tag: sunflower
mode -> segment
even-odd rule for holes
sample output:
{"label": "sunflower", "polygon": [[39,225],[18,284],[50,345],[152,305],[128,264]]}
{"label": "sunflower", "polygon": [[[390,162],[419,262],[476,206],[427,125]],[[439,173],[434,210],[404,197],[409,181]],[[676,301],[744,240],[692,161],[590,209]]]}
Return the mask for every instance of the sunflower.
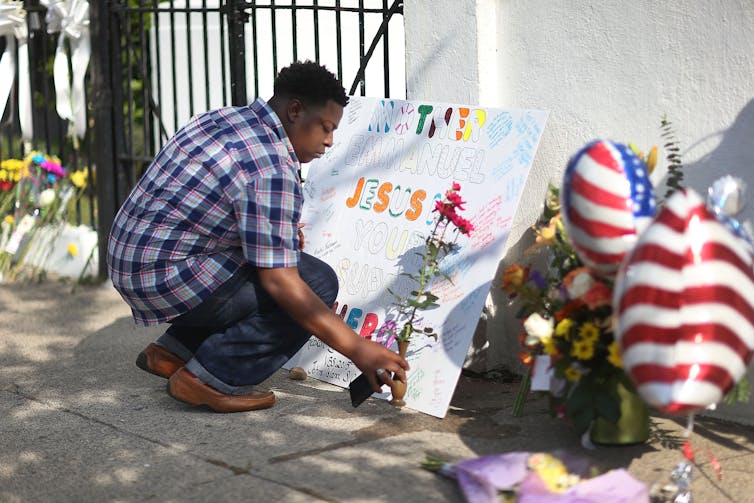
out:
{"label": "sunflower", "polygon": [[575,382],[579,380],[581,378],[582,372],[577,369],[573,367],[569,367],[564,371],[564,375],[567,380],[571,382]]}
{"label": "sunflower", "polygon": [[580,326],[578,332],[579,336],[582,340],[586,340],[594,343],[599,339],[600,333],[599,329],[594,323],[587,321]]}
{"label": "sunflower", "polygon": [[591,359],[594,355],[594,342],[590,340],[579,340],[574,342],[570,351],[570,355],[580,360],[587,360]]}
{"label": "sunflower", "polygon": [[622,368],[622,360],[619,348],[617,341],[613,341],[608,348],[609,352],[607,359],[614,366],[618,368]]}

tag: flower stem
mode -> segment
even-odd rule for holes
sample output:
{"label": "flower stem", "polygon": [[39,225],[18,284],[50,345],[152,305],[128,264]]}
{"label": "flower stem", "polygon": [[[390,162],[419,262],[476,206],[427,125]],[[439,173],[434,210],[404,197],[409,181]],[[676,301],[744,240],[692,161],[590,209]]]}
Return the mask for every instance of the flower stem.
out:
{"label": "flower stem", "polygon": [[528,366],[526,371],[523,376],[514,402],[512,414],[516,417],[520,417],[523,413],[523,407],[531,387],[531,366]]}

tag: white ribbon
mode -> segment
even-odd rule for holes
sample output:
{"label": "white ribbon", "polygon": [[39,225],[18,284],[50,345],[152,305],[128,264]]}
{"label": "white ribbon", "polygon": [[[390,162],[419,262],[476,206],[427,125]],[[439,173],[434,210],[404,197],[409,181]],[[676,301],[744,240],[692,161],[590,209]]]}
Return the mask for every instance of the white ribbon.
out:
{"label": "white ribbon", "polygon": [[[85,94],[84,81],[91,53],[91,48],[89,30],[89,5],[87,0],[42,0],[39,2],[47,8],[46,20],[48,33],[60,33],[53,66],[56,95],[56,108],[60,117],[71,122],[73,130],[78,138],[83,138],[86,131]],[[70,63],[65,47],[66,37],[71,49],[71,58]],[[73,68],[73,80],[70,75],[69,67]]]}
{"label": "white ribbon", "polygon": [[16,73],[16,45],[18,54],[18,96],[19,118],[23,140],[31,140],[33,134],[27,41],[28,35],[24,9],[22,1],[6,1],[0,2],[0,35],[6,38],[6,48],[0,59],[0,118],[4,115]]}

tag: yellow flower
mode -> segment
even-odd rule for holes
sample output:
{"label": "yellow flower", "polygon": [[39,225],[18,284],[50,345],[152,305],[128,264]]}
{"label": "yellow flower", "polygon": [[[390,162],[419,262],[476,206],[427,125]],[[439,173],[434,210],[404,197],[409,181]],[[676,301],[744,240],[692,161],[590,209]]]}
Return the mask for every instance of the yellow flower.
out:
{"label": "yellow flower", "polygon": [[74,186],[79,187],[77,188],[82,188],[86,187],[88,175],[87,175],[86,171],[82,170],[78,170],[70,174],[70,179]]}
{"label": "yellow flower", "polygon": [[658,157],[658,146],[653,146],[650,151],[645,160],[650,175],[654,170],[656,166]]}
{"label": "yellow flower", "polygon": [[609,349],[608,361],[614,366],[618,368],[622,368],[622,360],[619,348],[617,341],[610,344]]}
{"label": "yellow flower", "polygon": [[599,339],[600,333],[599,329],[594,323],[590,322],[584,322],[579,329],[579,335],[581,339],[595,343]]}
{"label": "yellow flower", "polygon": [[530,254],[542,247],[553,245],[556,241],[557,231],[561,217],[560,213],[559,213],[551,218],[547,226],[538,228],[535,226],[533,228],[536,234],[535,243],[524,252],[526,254]]}
{"label": "yellow flower", "polygon": [[561,492],[578,483],[578,478],[571,475],[562,461],[552,455],[545,453],[534,453],[529,458],[527,463],[529,469],[535,472],[546,485],[551,492]]}
{"label": "yellow flower", "polygon": [[573,343],[570,354],[576,358],[580,360],[588,360],[593,357],[594,353],[594,342],[589,340],[580,340]]}
{"label": "yellow flower", "polygon": [[68,254],[72,257],[76,257],[79,253],[77,245],[74,243],[69,243],[67,246],[67,250]]}
{"label": "yellow flower", "polygon": [[8,171],[18,171],[24,166],[24,162],[20,160],[16,159],[8,159],[0,162],[0,167]]}
{"label": "yellow flower", "polygon": [[572,367],[568,367],[565,371],[564,374],[566,379],[571,382],[575,382],[579,380],[581,377],[582,373],[578,370],[577,369]]}
{"label": "yellow flower", "polygon": [[574,323],[572,319],[568,318],[564,318],[564,319],[560,321],[557,325],[555,329],[555,336],[562,337],[569,339],[570,331]]}
{"label": "yellow flower", "polygon": [[518,264],[511,264],[504,272],[502,278],[503,283],[501,287],[504,291],[510,295],[516,292],[516,291],[521,285],[527,281],[528,277],[528,269]]}
{"label": "yellow flower", "polygon": [[553,338],[552,337],[548,337],[541,340],[543,351],[550,356],[554,356],[558,354],[558,349]]}
{"label": "yellow flower", "polygon": [[4,218],[3,222],[11,225],[13,224],[15,220],[13,215],[8,215]]}
{"label": "yellow flower", "polygon": [[9,173],[6,169],[0,169],[0,181],[8,181],[10,173],[9,175]]}

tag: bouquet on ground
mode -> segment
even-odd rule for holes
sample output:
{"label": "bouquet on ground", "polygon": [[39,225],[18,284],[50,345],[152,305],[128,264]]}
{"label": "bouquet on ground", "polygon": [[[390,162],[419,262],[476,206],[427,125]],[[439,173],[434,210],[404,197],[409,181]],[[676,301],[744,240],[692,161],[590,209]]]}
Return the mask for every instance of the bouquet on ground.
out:
{"label": "bouquet on ground", "polygon": [[479,457],[451,463],[429,454],[421,467],[456,480],[465,500],[470,503],[496,503],[501,501],[521,503],[567,502],[590,503],[599,503],[607,501],[620,501],[628,503],[648,502],[649,496],[649,486],[632,477],[624,468],[600,473],[584,458],[540,452],[517,451]]}
{"label": "bouquet on ground", "polygon": [[[7,159],[0,162],[0,275],[9,279],[15,278],[29,260],[34,258],[36,262],[43,261],[44,257],[30,257],[30,254],[36,255],[50,253],[49,244],[67,221],[69,211],[82,196],[87,186],[88,172],[84,169],[71,172],[64,168],[59,158],[38,152],[32,152],[23,159]],[[73,255],[78,253],[74,246],[67,250]]]}
{"label": "bouquet on ground", "polygon": [[[525,254],[547,251],[550,260],[542,272],[530,265],[513,264],[504,271],[502,288],[519,307],[516,315],[523,322],[521,361],[530,367],[534,364],[549,368],[552,374],[549,390],[553,412],[575,426],[578,431],[585,432],[595,417],[602,416],[614,422],[620,415],[618,385],[632,386],[623,370],[618,345],[614,338],[611,300],[612,282],[595,274],[581,262],[570,243],[561,217],[559,191],[556,187],[550,185],[542,221],[534,227],[536,242]],[[516,403],[515,414],[520,414],[529,384],[527,371],[524,385]]]}

